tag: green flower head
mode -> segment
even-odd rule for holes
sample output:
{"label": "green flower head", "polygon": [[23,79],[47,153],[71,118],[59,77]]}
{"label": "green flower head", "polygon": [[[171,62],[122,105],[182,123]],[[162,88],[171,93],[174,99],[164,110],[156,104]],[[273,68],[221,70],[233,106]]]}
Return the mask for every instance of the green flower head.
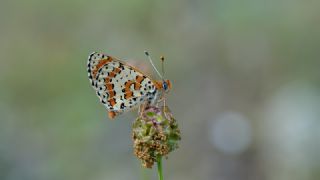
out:
{"label": "green flower head", "polygon": [[178,125],[176,121],[173,117],[171,112],[167,106],[160,107],[150,106],[141,112],[139,117],[134,121],[133,126],[133,134],[134,150],[134,154],[142,161],[142,165],[147,168],[152,168],[152,167],[158,156],[167,156],[169,153],[178,148],[178,143],[181,139],[180,132]]}

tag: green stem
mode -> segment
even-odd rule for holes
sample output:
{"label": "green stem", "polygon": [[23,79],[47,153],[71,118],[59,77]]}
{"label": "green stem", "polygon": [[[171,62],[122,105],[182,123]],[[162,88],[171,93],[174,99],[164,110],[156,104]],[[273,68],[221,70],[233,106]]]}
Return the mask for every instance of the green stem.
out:
{"label": "green stem", "polygon": [[163,180],[163,176],[162,165],[162,157],[163,156],[159,155],[157,157],[157,162],[158,174],[159,180]]}

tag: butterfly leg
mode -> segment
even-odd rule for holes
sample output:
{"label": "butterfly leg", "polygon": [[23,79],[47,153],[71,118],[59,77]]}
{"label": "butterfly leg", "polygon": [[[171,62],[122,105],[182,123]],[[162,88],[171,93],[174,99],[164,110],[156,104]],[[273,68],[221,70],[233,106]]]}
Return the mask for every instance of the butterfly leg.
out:
{"label": "butterfly leg", "polygon": [[142,113],[141,114],[142,108],[141,106],[143,105],[141,104],[138,109],[138,113],[140,117]]}
{"label": "butterfly leg", "polygon": [[162,109],[164,116],[168,119],[172,119],[170,117],[172,116],[168,115],[171,113],[167,114],[167,112],[171,112],[170,111],[166,104],[166,99],[164,96],[163,100],[163,104],[162,108],[164,109]]}
{"label": "butterfly leg", "polygon": [[146,104],[144,103],[140,105],[139,108],[139,116],[143,116],[142,115],[146,107]]}

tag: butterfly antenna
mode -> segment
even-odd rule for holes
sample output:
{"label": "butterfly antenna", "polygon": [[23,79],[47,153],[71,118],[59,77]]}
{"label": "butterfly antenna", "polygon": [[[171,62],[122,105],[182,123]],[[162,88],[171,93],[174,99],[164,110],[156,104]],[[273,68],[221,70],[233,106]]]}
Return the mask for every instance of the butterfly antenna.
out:
{"label": "butterfly antenna", "polygon": [[153,62],[148,51],[144,51],[145,54],[149,60],[151,64],[157,73],[160,78],[163,79],[163,77],[159,72],[153,63]]}
{"label": "butterfly antenna", "polygon": [[161,64],[162,69],[162,73],[163,79],[165,77],[164,64],[164,56],[160,56]]}

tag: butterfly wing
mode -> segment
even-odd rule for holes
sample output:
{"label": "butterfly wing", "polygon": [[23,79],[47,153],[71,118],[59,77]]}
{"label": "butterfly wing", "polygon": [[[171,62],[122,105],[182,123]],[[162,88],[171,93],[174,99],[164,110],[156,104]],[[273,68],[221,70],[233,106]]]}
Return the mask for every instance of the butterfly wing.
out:
{"label": "butterfly wing", "polygon": [[104,54],[98,53],[93,53],[89,56],[88,63],[88,73],[89,79],[99,98],[106,108],[108,110],[111,112],[112,116],[131,109],[136,106],[146,101],[154,99],[157,91],[157,86],[155,82],[138,70],[131,66],[113,57]]}

